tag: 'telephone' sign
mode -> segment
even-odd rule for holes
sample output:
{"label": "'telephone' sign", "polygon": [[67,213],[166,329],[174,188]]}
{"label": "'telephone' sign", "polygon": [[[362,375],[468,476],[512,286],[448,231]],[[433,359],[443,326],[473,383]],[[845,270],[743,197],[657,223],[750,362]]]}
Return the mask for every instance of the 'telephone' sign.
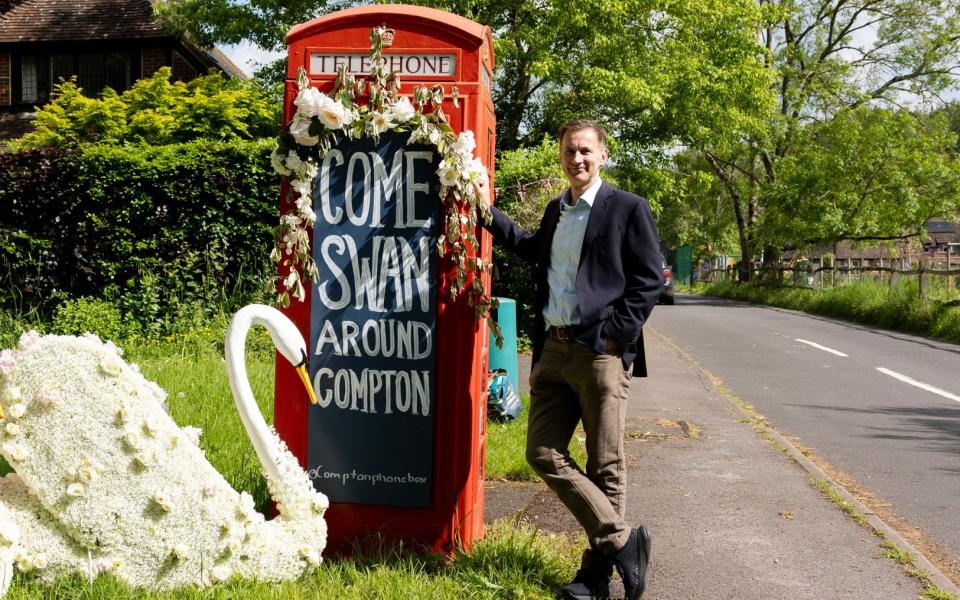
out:
{"label": "'telephone' sign", "polygon": [[[456,72],[456,54],[410,54],[398,53],[383,55],[387,67],[390,71],[398,73],[402,76],[408,75],[429,76],[454,76]],[[348,73],[356,75],[362,75],[369,74],[371,70],[370,56],[366,54],[317,52],[310,52],[310,74],[315,75],[327,75],[336,74],[341,66],[345,66]]]}

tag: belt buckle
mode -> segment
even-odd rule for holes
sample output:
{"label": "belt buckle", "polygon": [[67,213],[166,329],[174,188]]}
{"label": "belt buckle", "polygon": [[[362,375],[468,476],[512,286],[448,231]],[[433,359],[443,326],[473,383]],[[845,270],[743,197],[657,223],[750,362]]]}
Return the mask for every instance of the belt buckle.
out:
{"label": "belt buckle", "polygon": [[563,341],[567,341],[570,339],[569,332],[569,328],[565,326],[558,327],[554,327],[555,336],[557,340]]}

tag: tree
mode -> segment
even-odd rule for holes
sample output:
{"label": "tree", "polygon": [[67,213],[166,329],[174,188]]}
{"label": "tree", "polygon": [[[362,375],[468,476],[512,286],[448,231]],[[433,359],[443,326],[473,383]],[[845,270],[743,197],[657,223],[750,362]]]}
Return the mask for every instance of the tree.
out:
{"label": "tree", "polygon": [[[547,135],[554,135],[560,124],[572,116],[590,116],[604,122],[620,140],[625,156],[635,157],[679,140],[701,139],[754,119],[754,114],[768,103],[769,88],[756,35],[761,14],[754,0],[600,0],[593,2],[566,0],[419,0],[419,4],[452,11],[490,26],[494,32],[497,67],[494,90],[499,150],[509,150],[538,143]],[[162,4],[159,10],[168,23],[209,44],[252,40],[263,48],[282,49],[283,36],[291,26],[312,17],[351,4],[346,2],[263,0],[254,3],[219,0],[180,0]]]}
{"label": "tree", "polygon": [[[777,95],[777,108],[768,115],[765,126],[745,136],[734,136],[695,146],[724,188],[735,219],[743,259],[740,264],[740,279],[749,280],[754,272],[754,257],[763,248],[765,258],[774,260],[782,248],[849,235],[873,238],[903,234],[895,229],[919,230],[922,218],[957,203],[955,188],[915,177],[899,178],[871,177],[875,168],[907,175],[908,163],[896,163],[929,152],[936,165],[922,164],[920,174],[933,177],[956,170],[955,156],[944,154],[942,127],[925,124],[921,117],[895,110],[907,100],[930,101],[955,82],[960,70],[960,17],[956,3],[908,0],[770,0],[763,3],[770,19],[761,34],[767,49],[767,67]],[[890,201],[925,196],[924,207],[899,211]],[[828,196],[837,209],[817,211]],[[831,153],[848,161],[834,169]],[[811,196],[812,183],[827,196]],[[872,160],[860,160],[860,151],[866,151]],[[922,142],[910,137],[914,135],[925,137]]]}

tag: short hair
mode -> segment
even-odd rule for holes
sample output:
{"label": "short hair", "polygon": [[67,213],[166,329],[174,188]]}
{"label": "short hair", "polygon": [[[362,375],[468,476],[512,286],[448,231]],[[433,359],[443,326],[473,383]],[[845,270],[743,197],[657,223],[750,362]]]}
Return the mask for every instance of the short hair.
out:
{"label": "short hair", "polygon": [[600,144],[601,148],[606,148],[606,144],[607,134],[603,127],[594,121],[586,119],[576,119],[569,121],[562,126],[559,131],[559,139],[561,143],[564,137],[567,132],[574,132],[589,129],[593,130],[596,134]]}

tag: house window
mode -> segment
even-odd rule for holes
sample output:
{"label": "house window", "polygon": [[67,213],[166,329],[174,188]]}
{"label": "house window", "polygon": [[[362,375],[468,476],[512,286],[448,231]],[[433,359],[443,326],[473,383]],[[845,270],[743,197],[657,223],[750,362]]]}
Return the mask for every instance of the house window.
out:
{"label": "house window", "polygon": [[21,102],[26,103],[37,103],[39,98],[38,80],[37,75],[38,71],[37,66],[37,57],[33,56],[23,56],[21,62]]}
{"label": "house window", "polygon": [[130,86],[130,55],[125,53],[110,53],[108,54],[80,54],[80,65],[79,82],[86,95],[91,96],[99,95],[108,86],[121,93]]}
{"label": "house window", "polygon": [[119,93],[129,89],[132,83],[132,63],[131,54],[127,52],[114,53],[54,54],[36,54],[22,55],[16,60],[19,67],[19,77],[14,70],[14,75],[19,82],[19,93],[16,97],[16,103],[34,105],[46,103],[49,99],[51,92],[56,85],[73,77],[77,77],[77,84],[87,97],[97,97],[106,87],[110,87]]}

